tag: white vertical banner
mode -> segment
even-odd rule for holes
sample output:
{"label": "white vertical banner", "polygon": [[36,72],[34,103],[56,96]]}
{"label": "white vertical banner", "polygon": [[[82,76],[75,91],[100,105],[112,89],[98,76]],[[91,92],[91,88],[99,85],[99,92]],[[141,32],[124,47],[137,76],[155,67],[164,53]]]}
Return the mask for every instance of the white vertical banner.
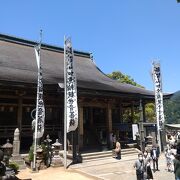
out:
{"label": "white vertical banner", "polygon": [[37,62],[38,72],[38,77],[37,90],[37,94],[36,111],[36,119],[37,133],[35,137],[36,138],[41,138],[43,136],[44,132],[44,127],[45,115],[45,111],[43,97],[43,90],[42,73],[42,69],[40,59],[40,44],[33,49],[35,49],[35,53]]}
{"label": "white vertical banner", "polygon": [[132,130],[133,140],[136,140],[136,135],[140,133],[139,132],[138,125],[136,124],[132,124]]}
{"label": "white vertical banner", "polygon": [[64,74],[64,79],[65,87],[64,85],[65,91],[65,103],[64,105],[66,106],[65,111],[66,120],[67,124],[67,132],[74,131],[75,131],[78,126],[78,114],[77,95],[77,83],[75,70],[74,61],[74,56],[72,47],[71,38],[65,38],[64,47]]}
{"label": "white vertical banner", "polygon": [[160,67],[160,63],[154,62],[153,63],[153,69],[152,69],[154,85],[155,95],[156,114],[157,122],[157,126],[158,130],[161,130],[163,128],[164,122],[164,112],[163,101],[162,84],[162,80]]}
{"label": "white vertical banner", "polygon": [[42,70],[40,58],[41,43],[42,37],[42,29],[40,32],[40,41],[38,45],[34,47],[38,70],[38,74],[37,91],[36,109],[35,124],[34,141],[34,150],[33,155],[34,153],[33,162],[33,171],[35,171],[37,170],[36,163],[36,157],[37,145],[40,145],[37,143],[41,143],[37,140],[39,139],[43,136],[44,132],[44,127],[45,115],[45,111],[43,97],[43,89],[42,74]]}

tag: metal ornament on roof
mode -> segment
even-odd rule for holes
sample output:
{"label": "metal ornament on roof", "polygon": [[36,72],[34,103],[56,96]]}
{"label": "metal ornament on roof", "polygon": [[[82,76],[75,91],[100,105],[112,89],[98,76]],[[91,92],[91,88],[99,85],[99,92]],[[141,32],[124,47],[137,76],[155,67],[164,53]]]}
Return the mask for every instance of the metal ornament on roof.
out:
{"label": "metal ornament on roof", "polygon": [[153,62],[153,77],[155,93],[155,98],[156,110],[157,122],[157,126],[158,130],[161,130],[163,128],[164,124],[164,112],[163,101],[162,84],[162,80],[160,67],[160,63],[158,62]]}
{"label": "metal ornament on roof", "polygon": [[77,96],[77,87],[76,74],[74,68],[74,57],[71,40],[72,39],[69,38],[65,39],[64,51],[64,55],[65,73],[65,97],[66,95],[65,103],[66,109],[67,127],[67,132],[73,131],[77,128],[78,124],[78,115]]}

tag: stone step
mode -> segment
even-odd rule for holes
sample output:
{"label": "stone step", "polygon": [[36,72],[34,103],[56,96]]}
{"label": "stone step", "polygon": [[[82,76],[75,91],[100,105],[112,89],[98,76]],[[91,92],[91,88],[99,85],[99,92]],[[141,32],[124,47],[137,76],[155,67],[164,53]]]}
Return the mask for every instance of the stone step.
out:
{"label": "stone step", "polygon": [[[86,154],[86,155],[81,154],[81,155],[83,159],[86,158],[99,157],[108,157],[112,156],[113,152],[112,154],[112,150],[111,152],[99,153],[92,154],[90,155]],[[138,152],[134,151],[130,151],[128,152],[121,152],[121,155],[135,154],[138,154]]]}
{"label": "stone step", "polygon": [[[93,160],[93,159],[95,160],[105,158],[111,158],[113,157],[112,152],[110,153],[103,153],[91,155],[87,155],[85,156],[81,155],[83,163],[84,162],[88,160]],[[131,156],[139,154],[137,153],[139,152],[134,152],[134,151],[129,153],[127,152],[122,152],[121,156],[123,157],[124,156]],[[67,157],[68,159],[72,159],[72,154],[69,154],[68,152]],[[60,155],[63,159],[63,155],[65,154],[61,153],[60,154]]]}
{"label": "stone step", "polygon": [[[110,150],[106,151],[95,152],[89,153],[82,153],[81,156],[84,157],[98,155],[102,155],[107,154],[108,155],[112,155],[112,150]],[[127,149],[123,149],[121,150],[121,154],[130,154],[135,152],[139,152],[134,148],[131,148]]]}
{"label": "stone step", "polygon": [[[113,157],[111,153],[111,155],[101,154],[103,155],[97,155],[99,156],[96,155],[88,157],[82,157],[83,162],[89,160],[93,160],[93,159],[97,160],[98,159],[111,158]],[[120,155],[123,157],[124,156],[133,156],[139,154],[137,153],[133,153],[129,154],[124,154]]]}
{"label": "stone step", "polygon": [[[116,159],[111,156],[107,156],[109,157],[101,157],[89,159],[83,159],[83,163],[95,162],[102,161],[113,161],[114,158],[114,160]],[[131,159],[137,159],[137,154],[128,154],[124,156],[123,154],[121,157],[122,159],[120,160]]]}
{"label": "stone step", "polygon": [[[111,151],[95,152],[91,153],[87,153],[81,154],[83,162],[95,159],[110,158],[112,157],[112,149]],[[121,154],[122,158],[124,156],[131,156],[136,155],[138,154],[138,150],[134,148],[130,148],[132,149],[122,149]]]}

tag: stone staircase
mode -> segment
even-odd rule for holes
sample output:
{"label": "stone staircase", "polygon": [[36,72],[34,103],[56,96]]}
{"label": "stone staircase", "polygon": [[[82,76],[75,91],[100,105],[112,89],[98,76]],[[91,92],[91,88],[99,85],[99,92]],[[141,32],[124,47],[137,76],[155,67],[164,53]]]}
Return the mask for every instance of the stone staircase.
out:
{"label": "stone staircase", "polygon": [[[82,162],[87,162],[99,159],[112,158],[112,150],[109,150],[107,151],[94,152],[88,153],[83,153],[81,154],[82,160]],[[122,159],[125,156],[133,156],[138,155],[139,151],[138,149],[134,148],[130,148],[126,149],[122,149],[121,153]]]}

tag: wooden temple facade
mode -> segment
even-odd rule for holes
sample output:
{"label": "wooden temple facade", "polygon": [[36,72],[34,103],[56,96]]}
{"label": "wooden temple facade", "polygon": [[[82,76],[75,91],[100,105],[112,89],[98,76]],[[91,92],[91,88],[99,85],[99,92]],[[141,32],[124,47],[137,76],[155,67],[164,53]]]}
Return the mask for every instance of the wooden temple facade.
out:
{"label": "wooden temple facade", "polygon": [[[77,68],[78,103],[79,113],[79,125],[77,131],[77,139],[80,150],[87,147],[91,148],[100,146],[109,143],[109,135],[112,131],[122,140],[131,140],[132,136],[131,126],[134,121],[134,112],[138,111],[140,100],[142,100],[143,112],[145,111],[145,104],[149,102],[154,102],[154,93],[151,91],[125,84],[122,84],[109,78],[101,72],[90,57],[90,53],[74,51],[75,59],[75,64]],[[32,130],[31,126],[32,120],[32,112],[36,105],[37,79],[37,68],[34,50],[35,42],[1,34],[0,35],[0,144],[4,143],[5,139],[13,137],[14,130],[18,127],[20,129],[21,143],[24,145],[30,145],[32,142]],[[63,48],[58,47],[45,44],[42,44],[41,57],[43,71],[44,99],[46,112],[45,121],[45,131],[44,136],[50,133],[50,137],[56,139],[58,137],[63,144],[63,138],[64,130],[63,126],[64,116],[64,98],[63,77],[64,59]],[[124,119],[124,112],[128,110],[131,114],[128,118]],[[143,119],[146,121],[145,113],[144,114]]]}

